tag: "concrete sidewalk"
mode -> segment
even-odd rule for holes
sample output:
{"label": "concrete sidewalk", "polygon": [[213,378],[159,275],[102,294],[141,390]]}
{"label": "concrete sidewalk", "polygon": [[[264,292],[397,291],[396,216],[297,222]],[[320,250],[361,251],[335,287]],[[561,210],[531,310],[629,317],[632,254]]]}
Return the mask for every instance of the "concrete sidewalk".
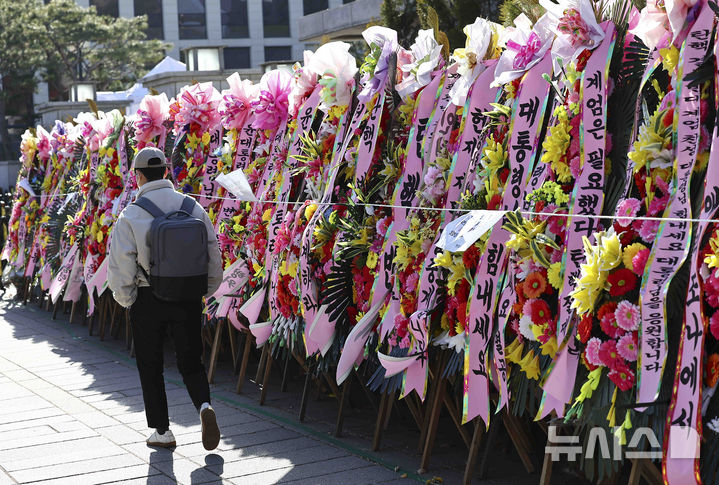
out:
{"label": "concrete sidewalk", "polygon": [[100,342],[97,337],[87,337],[87,329],[62,319],[52,321],[49,314],[33,305],[23,306],[4,298],[0,304],[0,483],[85,484],[117,483],[128,484],[258,484],[285,482],[318,484],[417,483],[418,477],[410,472],[410,478],[387,463],[379,464],[365,453],[327,437],[250,410],[250,399],[213,386],[213,399],[223,437],[218,450],[208,453],[202,448],[198,417],[172,361],[167,363],[166,375],[171,427],[179,446],[173,451],[148,448],[144,442],[148,435],[137,369],[117,342]]}

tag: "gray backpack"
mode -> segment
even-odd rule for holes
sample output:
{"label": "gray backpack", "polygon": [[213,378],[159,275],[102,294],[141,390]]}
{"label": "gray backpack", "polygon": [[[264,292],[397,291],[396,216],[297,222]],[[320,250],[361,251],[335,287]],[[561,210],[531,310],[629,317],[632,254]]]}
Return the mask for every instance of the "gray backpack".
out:
{"label": "gray backpack", "polygon": [[183,301],[199,299],[208,292],[208,272],[209,258],[207,229],[203,221],[191,215],[196,202],[190,197],[186,196],[180,209],[165,214],[151,201],[143,196],[133,203],[151,214],[154,218],[147,236],[147,240],[150,251],[150,269],[149,274],[141,267],[150,284],[152,291],[156,298],[165,301]]}

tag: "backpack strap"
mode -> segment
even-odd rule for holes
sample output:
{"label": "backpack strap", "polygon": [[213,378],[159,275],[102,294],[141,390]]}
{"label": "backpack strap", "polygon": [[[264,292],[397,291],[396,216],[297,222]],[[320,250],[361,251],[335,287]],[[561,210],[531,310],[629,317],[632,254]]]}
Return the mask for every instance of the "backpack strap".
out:
{"label": "backpack strap", "polygon": [[191,197],[186,195],[182,203],[181,208],[180,210],[187,213],[187,214],[191,216],[195,205],[195,200]]}
{"label": "backpack strap", "polygon": [[161,217],[166,214],[158,208],[152,201],[145,197],[140,197],[142,198],[137,199],[133,204],[138,206],[143,209],[155,218]]}

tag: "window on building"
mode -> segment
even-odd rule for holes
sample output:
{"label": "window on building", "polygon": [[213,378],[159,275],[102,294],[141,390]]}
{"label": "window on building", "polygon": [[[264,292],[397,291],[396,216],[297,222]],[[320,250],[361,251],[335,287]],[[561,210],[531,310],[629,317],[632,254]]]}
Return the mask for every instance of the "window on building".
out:
{"label": "window on building", "polygon": [[264,48],[265,52],[265,62],[278,61],[287,61],[292,60],[292,50],[291,46],[267,46]]}
{"label": "window on building", "polygon": [[205,0],[178,0],[178,17],[179,39],[203,39],[207,38],[206,25],[206,17]]}
{"label": "window on building", "polygon": [[153,39],[164,39],[162,0],[134,0],[134,16],[146,15],[148,23],[147,34],[148,38]]}
{"label": "window on building", "polygon": [[263,14],[264,37],[290,37],[289,14],[288,0],[263,0],[262,4]]}
{"label": "window on building", "polygon": [[251,68],[250,47],[226,47],[223,49],[224,55],[224,65],[226,70],[239,69],[247,69]]}
{"label": "window on building", "polygon": [[304,15],[308,15],[319,11],[328,9],[328,0],[303,0],[303,7],[304,7],[303,11]]}
{"label": "window on building", "polygon": [[111,16],[117,18],[119,14],[118,0],[90,0],[90,5],[96,7],[98,14],[102,15]]}
{"label": "window on building", "polygon": [[245,38],[249,37],[248,22],[248,13],[247,0],[221,0],[222,34],[223,38]]}

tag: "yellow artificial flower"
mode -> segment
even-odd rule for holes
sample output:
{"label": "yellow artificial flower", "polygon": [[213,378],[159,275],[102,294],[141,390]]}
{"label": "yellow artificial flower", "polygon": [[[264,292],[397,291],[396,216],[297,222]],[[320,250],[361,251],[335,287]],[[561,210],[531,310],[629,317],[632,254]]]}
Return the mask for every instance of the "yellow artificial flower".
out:
{"label": "yellow artificial flower", "polygon": [[580,393],[575,400],[575,403],[579,403],[591,398],[593,393],[597,388],[599,384],[601,376],[602,371],[602,367],[597,367],[596,369],[588,373],[587,379],[581,388]]}
{"label": "yellow artificial flower", "polygon": [[659,49],[659,52],[662,59],[662,64],[665,70],[671,75],[675,70],[678,63],[679,57],[679,53],[678,48],[673,45],[667,48]]}
{"label": "yellow artificial flower", "polygon": [[104,236],[103,232],[102,231],[98,231],[96,237],[96,239],[98,243],[102,243]]}
{"label": "yellow artificial flower", "polygon": [[272,216],[272,210],[273,209],[269,208],[265,210],[262,216],[263,223],[264,222],[268,222],[271,220]]}
{"label": "yellow artificial flower", "polygon": [[612,231],[608,236],[602,233],[598,233],[595,237],[601,246],[600,269],[603,271],[608,271],[617,267],[620,263],[622,259],[622,254],[621,243],[617,234]]}
{"label": "yellow artificial flower", "polygon": [[313,203],[314,204],[310,204],[305,208],[304,215],[305,219],[309,221],[312,217],[313,215],[316,211],[318,207],[318,205]]}
{"label": "yellow artificial flower", "polygon": [[528,379],[538,380],[540,371],[539,366],[539,357],[530,350],[527,354],[518,364],[523,372],[525,372]]}
{"label": "yellow artificial flower", "polygon": [[452,254],[448,251],[443,251],[441,255],[436,256],[434,260],[434,266],[437,267],[449,268],[452,266],[453,262]]}
{"label": "yellow artificial flower", "polygon": [[622,257],[624,266],[628,269],[634,271],[633,265],[632,261],[635,255],[640,251],[648,248],[640,243],[635,243],[628,246],[624,249]]}
{"label": "yellow artificial flower", "polygon": [[518,363],[521,359],[523,351],[524,343],[517,338],[511,344],[506,347],[505,352],[505,359],[509,362],[514,363]]}
{"label": "yellow artificial flower", "polygon": [[707,254],[703,262],[708,265],[709,268],[715,268],[719,267],[719,236],[712,236],[709,241],[711,252]]}
{"label": "yellow artificial flower", "polygon": [[367,256],[366,265],[369,269],[375,269],[379,260],[379,257],[377,253],[373,251],[370,251]]}
{"label": "yellow artificial flower", "polygon": [[560,262],[554,262],[548,269],[547,274],[548,280],[551,286],[558,290],[561,288],[563,281],[562,270]]}
{"label": "yellow artificial flower", "polygon": [[194,134],[195,133],[191,133],[187,136],[186,140],[187,146],[192,149],[196,149],[201,140],[201,139]]}
{"label": "yellow artificial flower", "polygon": [[553,336],[545,343],[540,346],[542,354],[548,356],[553,359],[558,351],[557,340],[555,336]]}
{"label": "yellow artificial flower", "polygon": [[203,145],[207,146],[208,145],[209,145],[211,138],[211,136],[209,132],[204,132],[201,139]]}

